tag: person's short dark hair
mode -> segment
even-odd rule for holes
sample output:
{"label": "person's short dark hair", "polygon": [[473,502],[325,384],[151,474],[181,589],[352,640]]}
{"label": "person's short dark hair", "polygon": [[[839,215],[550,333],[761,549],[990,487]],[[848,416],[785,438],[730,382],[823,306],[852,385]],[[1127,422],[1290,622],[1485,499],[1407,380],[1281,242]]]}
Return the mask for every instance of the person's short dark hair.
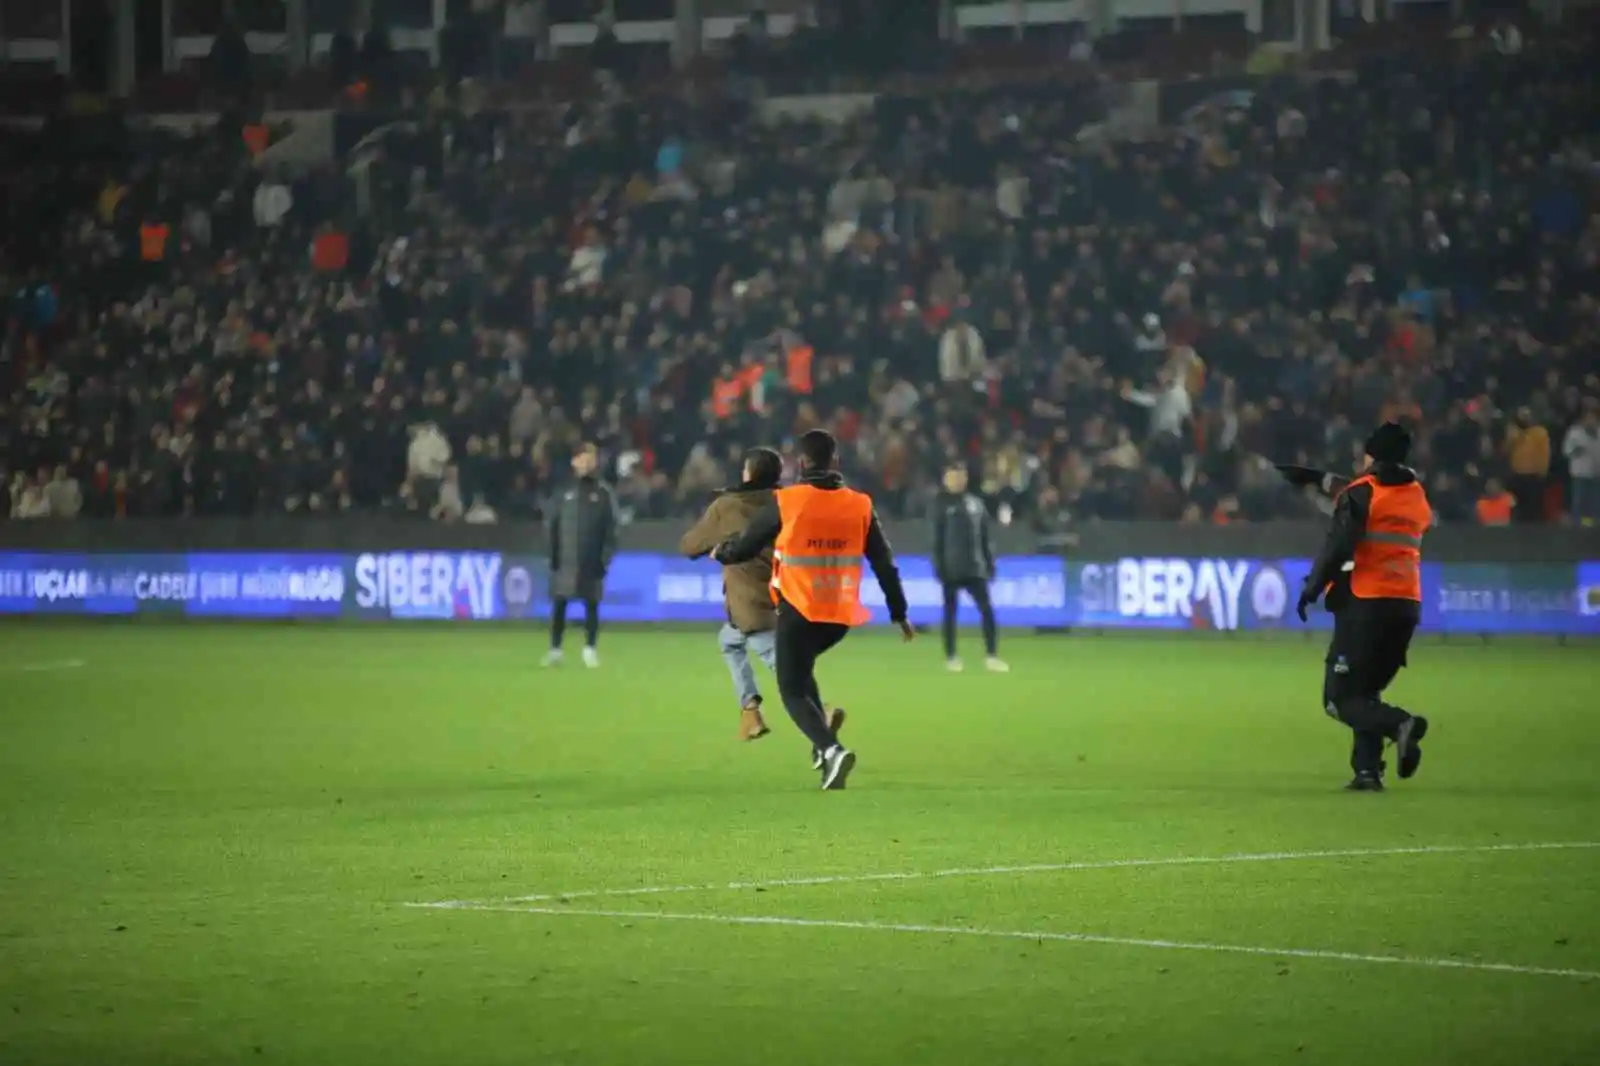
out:
{"label": "person's short dark hair", "polygon": [[1411,445],[1411,434],[1404,426],[1395,422],[1386,422],[1375,429],[1364,445],[1365,453],[1375,461],[1400,464],[1407,461]]}
{"label": "person's short dark hair", "polygon": [[813,429],[802,435],[799,441],[799,450],[806,465],[811,468],[827,470],[832,467],[837,455],[837,442],[832,434],[823,429]]}
{"label": "person's short dark hair", "polygon": [[764,488],[776,487],[782,478],[783,462],[781,455],[775,449],[758,447],[747,451],[744,457],[744,463],[749,473],[749,482],[753,487]]}

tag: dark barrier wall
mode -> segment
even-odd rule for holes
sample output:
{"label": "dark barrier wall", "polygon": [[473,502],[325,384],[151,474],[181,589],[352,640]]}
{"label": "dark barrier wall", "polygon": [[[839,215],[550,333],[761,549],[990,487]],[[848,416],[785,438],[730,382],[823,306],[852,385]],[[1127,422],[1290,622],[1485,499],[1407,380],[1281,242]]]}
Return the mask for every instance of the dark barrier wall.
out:
{"label": "dark barrier wall", "polygon": [[[356,518],[348,521],[229,524],[198,522],[0,526],[0,614],[166,614],[190,617],[235,617],[500,620],[537,619],[548,615],[547,577],[537,528],[441,526]],[[1249,630],[1300,627],[1291,610],[1320,532],[1315,526],[1188,528],[1166,525],[1130,525],[1089,529],[1067,555],[1039,552],[1014,530],[1006,530],[993,595],[1002,624],[1013,626]],[[1556,530],[1462,530],[1431,535],[1424,571],[1423,626],[1434,633],[1600,635],[1600,555],[1593,535]],[[615,621],[712,623],[722,619],[720,567],[649,548],[676,540],[677,527],[631,528],[606,580],[606,614]],[[936,622],[942,596],[917,526],[895,530],[914,622]],[[882,621],[881,599],[870,581],[866,601]],[[1319,611],[1310,624],[1325,629],[1330,618]]]}
{"label": "dark barrier wall", "polygon": [[[365,515],[330,518],[140,520],[112,522],[79,521],[62,523],[23,521],[0,523],[0,551],[59,551],[76,553],[245,552],[346,552],[415,550],[496,551],[537,556],[543,549],[544,531],[538,524],[446,525],[405,516]],[[1140,556],[1296,557],[1315,555],[1325,528],[1316,522],[1225,526],[1182,526],[1169,523],[1107,523],[1082,527],[1070,556],[1101,559]],[[1572,563],[1600,558],[1600,531],[1555,527],[1510,527],[1442,526],[1428,535],[1426,553],[1431,562]],[[621,549],[673,554],[687,522],[642,522],[623,529]],[[926,522],[890,523],[886,528],[897,551],[921,555],[929,550],[931,538]],[[998,550],[1004,554],[1032,554],[1040,551],[1039,539],[1021,528],[997,529]]]}

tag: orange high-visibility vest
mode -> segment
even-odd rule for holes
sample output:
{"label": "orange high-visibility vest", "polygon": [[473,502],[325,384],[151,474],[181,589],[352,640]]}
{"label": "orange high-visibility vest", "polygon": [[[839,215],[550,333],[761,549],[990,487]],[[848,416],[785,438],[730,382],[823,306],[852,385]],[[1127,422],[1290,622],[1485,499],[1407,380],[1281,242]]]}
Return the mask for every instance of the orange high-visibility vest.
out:
{"label": "orange high-visibility vest", "polygon": [[146,262],[159,262],[165,258],[167,245],[171,231],[166,223],[146,223],[140,226],[140,240],[141,258]]}
{"label": "orange high-visibility vest", "polygon": [[313,241],[312,254],[313,268],[323,272],[335,272],[344,270],[348,264],[349,254],[349,239],[344,233],[336,231],[327,231],[317,235]]}
{"label": "orange high-visibility vest", "polygon": [[800,345],[788,351],[786,357],[786,374],[789,390],[798,395],[809,395],[813,392],[812,369],[814,350],[810,345]]}
{"label": "orange high-visibility vest", "polygon": [[720,419],[731,417],[735,408],[744,391],[744,385],[736,378],[727,380],[718,380],[714,382],[712,390],[712,407],[714,416]]}
{"label": "orange high-visibility vest", "polygon": [[1486,526],[1504,526],[1512,523],[1514,498],[1511,494],[1503,492],[1498,495],[1483,497],[1477,501],[1476,512],[1479,523]]}
{"label": "orange high-visibility vest", "polygon": [[776,494],[782,525],[775,544],[771,585],[774,602],[785,601],[809,621],[857,626],[870,621],[870,614],[860,601],[860,589],[867,538],[874,510],[869,496],[848,488],[824,489],[802,484],[780,489]]}
{"label": "orange high-visibility vest", "polygon": [[1350,593],[1360,599],[1405,599],[1420,602],[1422,598],[1420,563],[1422,540],[1432,523],[1432,512],[1424,489],[1418,481],[1398,486],[1384,486],[1370,475],[1354,480],[1350,486],[1369,485],[1372,493],[1365,534],[1355,551]]}
{"label": "orange high-visibility vest", "polygon": [[270,130],[265,124],[247,124],[242,127],[241,137],[252,157],[260,156],[270,144]]}

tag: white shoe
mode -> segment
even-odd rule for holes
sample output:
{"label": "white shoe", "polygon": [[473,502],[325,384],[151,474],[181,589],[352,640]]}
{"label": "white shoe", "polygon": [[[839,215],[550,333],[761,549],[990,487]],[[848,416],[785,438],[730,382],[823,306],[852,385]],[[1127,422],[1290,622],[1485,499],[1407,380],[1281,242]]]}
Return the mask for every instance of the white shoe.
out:
{"label": "white shoe", "polygon": [[564,660],[564,656],[561,649],[551,649],[543,658],[541,665],[547,667],[558,666],[562,664]]}
{"label": "white shoe", "polygon": [[829,752],[825,752],[821,786],[823,790],[845,790],[847,780],[856,763],[856,757],[853,752],[836,744]]}
{"label": "white shoe", "polygon": [[997,657],[991,657],[986,658],[985,666],[988,671],[998,673],[1006,673],[1010,672],[1010,666],[1004,661]]}
{"label": "white shoe", "polygon": [[958,658],[951,658],[946,661],[946,669],[950,672],[962,672],[964,668],[962,661]]}
{"label": "white shoe", "polygon": [[597,651],[594,647],[585,646],[582,652],[582,661],[586,667],[591,669],[598,668],[600,664],[600,660]]}

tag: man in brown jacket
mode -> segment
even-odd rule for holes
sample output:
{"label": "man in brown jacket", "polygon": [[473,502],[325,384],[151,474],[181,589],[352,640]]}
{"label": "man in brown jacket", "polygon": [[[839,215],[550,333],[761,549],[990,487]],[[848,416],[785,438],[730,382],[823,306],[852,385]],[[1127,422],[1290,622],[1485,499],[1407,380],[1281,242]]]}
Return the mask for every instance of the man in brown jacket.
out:
{"label": "man in brown jacket", "polygon": [[[749,562],[724,567],[723,578],[727,620],[719,634],[721,649],[734,683],[741,710],[740,737],[745,740],[756,740],[769,732],[761,712],[762,698],[750,658],[752,650],[770,669],[775,669],[775,638],[776,612],[771,590],[772,558],[770,549]],[[741,485],[720,492],[697,523],[681,537],[680,551],[692,560],[704,557],[719,545],[743,532],[753,516],[771,506],[782,475],[782,457],[773,449],[757,448],[745,454]],[[829,711],[835,731],[843,723],[843,710]]]}
{"label": "man in brown jacket", "polygon": [[1545,427],[1537,422],[1530,407],[1522,407],[1516,414],[1514,422],[1508,429],[1504,449],[1511,473],[1508,486],[1515,499],[1514,519],[1518,524],[1542,521],[1544,516],[1545,492],[1552,459],[1550,436]]}

